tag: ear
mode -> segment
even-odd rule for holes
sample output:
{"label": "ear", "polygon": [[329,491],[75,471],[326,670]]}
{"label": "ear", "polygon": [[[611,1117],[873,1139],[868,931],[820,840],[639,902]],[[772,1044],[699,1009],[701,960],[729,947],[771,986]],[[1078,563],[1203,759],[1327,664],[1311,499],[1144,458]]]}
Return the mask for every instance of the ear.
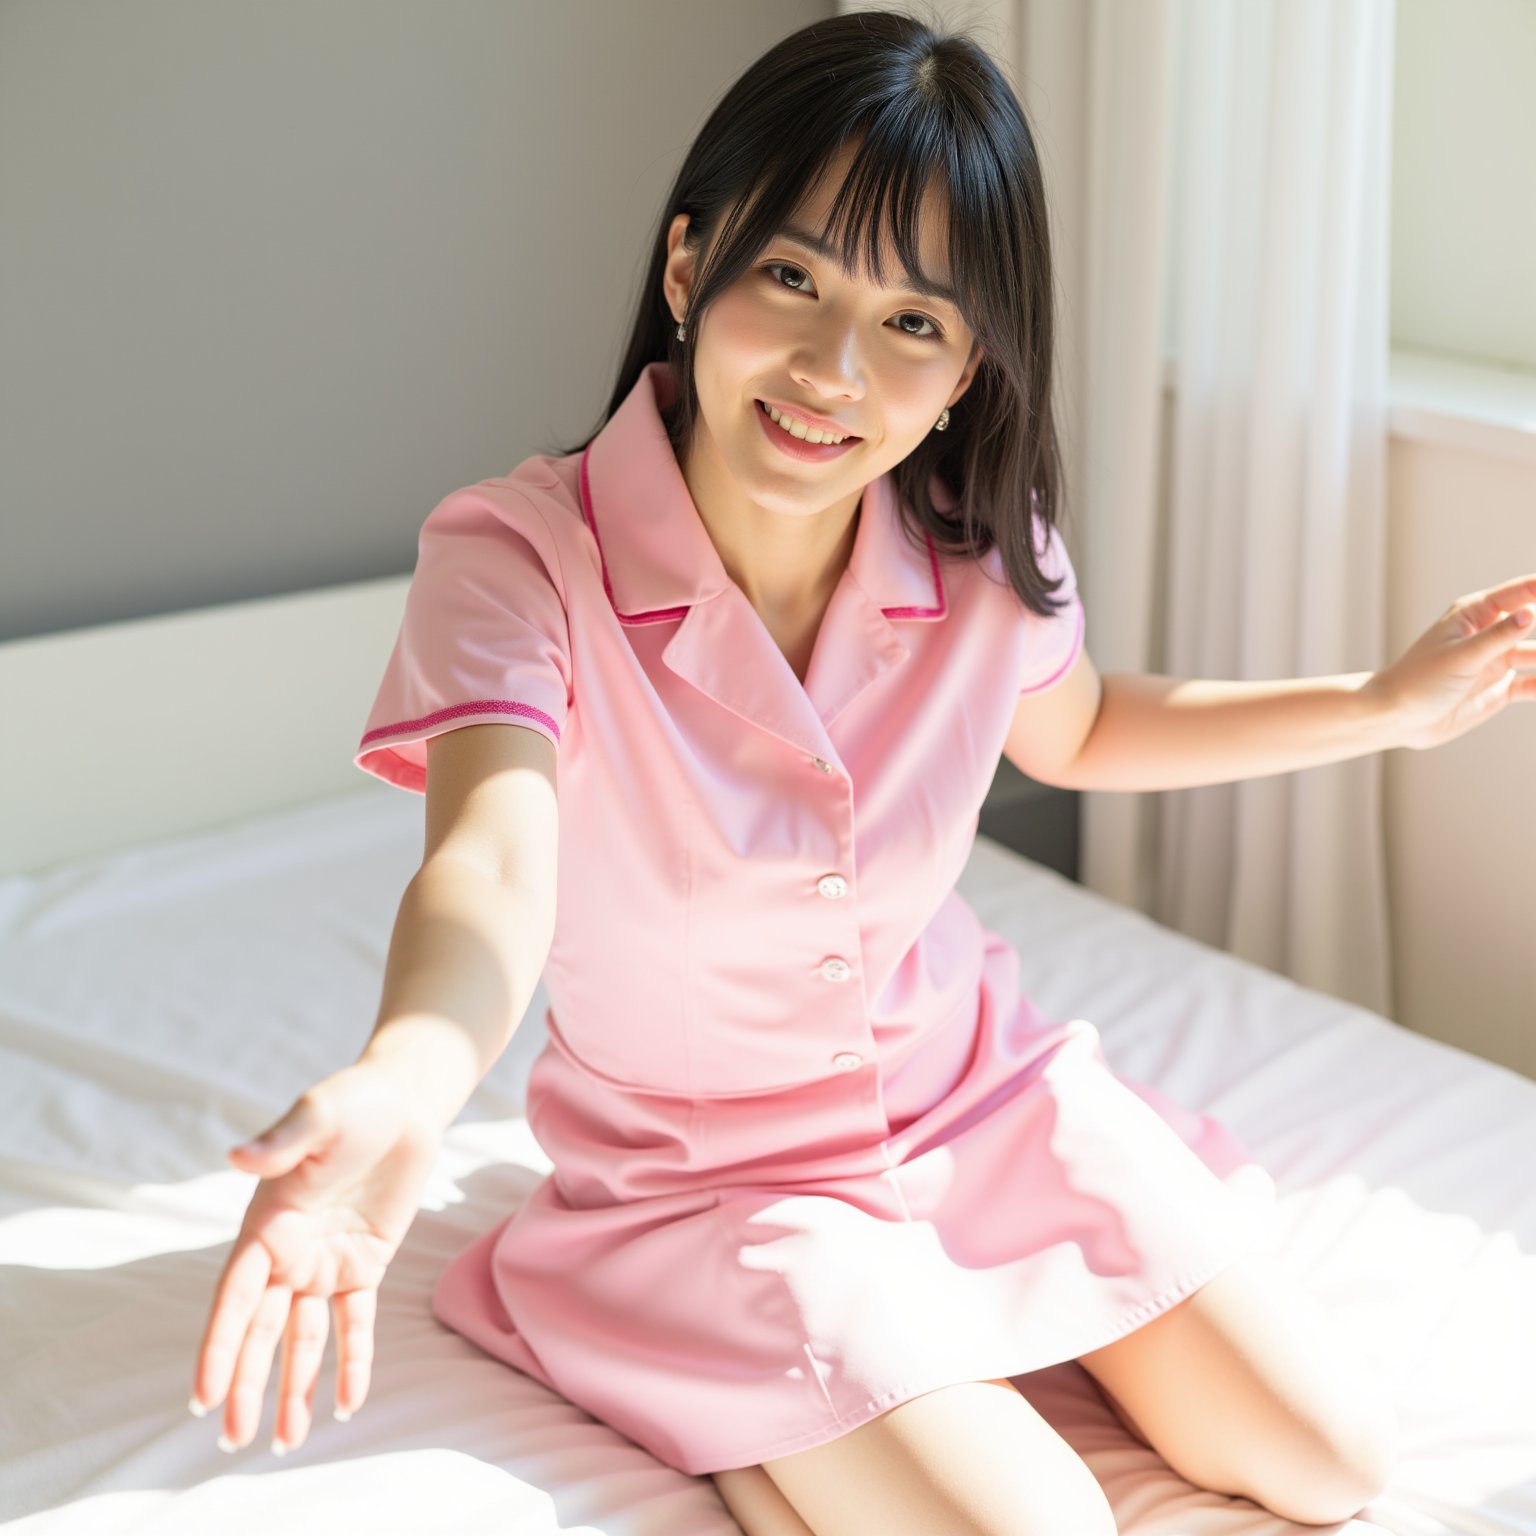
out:
{"label": "ear", "polygon": [[694,272],[698,252],[687,247],[683,241],[690,224],[689,215],[680,213],[673,218],[667,231],[667,255],[663,275],[664,296],[675,320],[681,321],[685,313],[693,282]]}
{"label": "ear", "polygon": [[964,369],[946,404],[951,407],[960,399],[969,388],[985,352],[979,342],[973,342],[971,352]]}

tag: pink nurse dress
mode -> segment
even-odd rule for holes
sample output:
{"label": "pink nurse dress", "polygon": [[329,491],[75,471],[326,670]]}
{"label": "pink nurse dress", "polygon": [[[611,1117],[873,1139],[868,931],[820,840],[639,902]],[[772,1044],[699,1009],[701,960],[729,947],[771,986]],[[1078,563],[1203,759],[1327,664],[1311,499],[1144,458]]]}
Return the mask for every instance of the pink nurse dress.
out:
{"label": "pink nurse dress", "polygon": [[557,924],[545,972],[547,1042],[531,1068],[526,1113],[555,1171],[443,1270],[432,1300],[437,1319],[686,1473],[701,1475],[810,1449],[938,1386],[1034,1371],[1108,1344],[1167,1310],[1265,1238],[1225,1174],[1251,1158],[1227,1128],[1109,1070],[1092,1022],[1046,1018],[1018,988],[1018,956],[956,893],[1018,697],[1060,680],[1083,646],[1084,618],[1069,557],[1054,530],[1036,549],[1074,601],[1053,620],[1032,616],[1003,580],[1000,560],[946,557],[904,533],[888,473],[864,490],[850,561],[827,608],[803,685],[719,557],[688,492],[658,413],[675,386],[668,364],[652,363],[584,453],[529,458],[509,475],[451,492],[426,518],[399,634],[354,758],[368,774],[424,794],[427,738],[465,725],[511,721],[556,743],[560,819]]}

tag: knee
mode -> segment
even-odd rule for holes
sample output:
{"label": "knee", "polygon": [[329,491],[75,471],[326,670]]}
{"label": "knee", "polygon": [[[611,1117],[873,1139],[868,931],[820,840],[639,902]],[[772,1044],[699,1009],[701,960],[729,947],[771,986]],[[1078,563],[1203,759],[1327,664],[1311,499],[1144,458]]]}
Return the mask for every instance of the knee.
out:
{"label": "knee", "polygon": [[1376,1392],[1348,1434],[1337,1458],[1338,1476],[1350,1518],[1382,1494],[1388,1485],[1398,1461],[1401,1436],[1400,1422],[1395,1404],[1384,1383],[1378,1383]]}
{"label": "knee", "polygon": [[1396,1467],[1399,1450],[1400,1426],[1394,1405],[1382,1397],[1343,1434],[1335,1437],[1316,1457],[1303,1483],[1299,1476],[1294,1487],[1275,1491],[1275,1498],[1263,1500],[1274,1513],[1302,1523],[1333,1524],[1352,1519],[1385,1491]]}
{"label": "knee", "polygon": [[1394,1473],[1399,1457],[1401,1433],[1400,1423],[1395,1406],[1389,1399],[1383,1398],[1369,1432],[1363,1437],[1361,1446],[1346,1461],[1346,1473],[1354,1480],[1350,1496],[1356,1500],[1351,1514],[1356,1513],[1384,1493]]}

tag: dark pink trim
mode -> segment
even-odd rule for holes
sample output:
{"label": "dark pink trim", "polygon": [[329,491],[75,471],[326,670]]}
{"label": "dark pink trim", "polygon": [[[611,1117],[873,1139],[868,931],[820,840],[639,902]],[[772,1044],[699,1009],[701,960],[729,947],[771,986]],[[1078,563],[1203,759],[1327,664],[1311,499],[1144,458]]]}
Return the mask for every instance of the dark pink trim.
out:
{"label": "dark pink trim", "polygon": [[616,614],[625,623],[651,623],[668,621],[685,616],[688,610],[687,605],[632,614],[621,613],[617,608],[607,570],[606,562],[595,522],[590,493],[587,464],[591,449],[590,443],[580,460],[580,483],[583,515],[597,544],[604,587]]}
{"label": "dark pink trim", "polygon": [[1050,676],[1020,691],[1020,697],[1043,689],[1061,677],[1076,659],[1079,653],[1085,625],[1085,610],[1079,601],[1073,640],[1066,659]]}
{"label": "dark pink trim", "polygon": [[530,717],[537,720],[550,729],[557,741],[560,737],[560,729],[556,722],[545,712],[525,703],[507,700],[482,700],[446,707],[419,718],[376,728],[367,732],[359,742],[359,751],[374,739],[406,733],[416,733],[446,720],[465,716],[491,713]]}
{"label": "dark pink trim", "polygon": [[930,558],[930,564],[939,604],[934,607],[901,606],[885,608],[881,610],[887,617],[944,617],[947,612],[947,602],[942,585],[940,570],[935,548],[931,535],[925,531],[924,535]]}

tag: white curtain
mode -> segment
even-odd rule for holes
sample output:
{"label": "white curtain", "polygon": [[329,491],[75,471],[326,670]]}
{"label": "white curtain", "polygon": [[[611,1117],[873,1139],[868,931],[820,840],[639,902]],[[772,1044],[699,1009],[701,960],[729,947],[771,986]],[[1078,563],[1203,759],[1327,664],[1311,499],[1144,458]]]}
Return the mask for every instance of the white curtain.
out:
{"label": "white curtain", "polygon": [[[896,0],[890,6],[976,35],[1017,86],[1045,165],[1058,286],[1058,413],[1072,509],[1065,526],[1089,617],[1089,647],[1100,670],[1228,679],[1268,679],[1366,671],[1383,665],[1389,157],[1396,0]],[[1315,988],[1392,1017],[1379,753],[1289,774],[1160,793],[1089,793],[1083,797],[1082,883],[1169,926]],[[876,8],[863,0],[842,0],[840,10]]]}

